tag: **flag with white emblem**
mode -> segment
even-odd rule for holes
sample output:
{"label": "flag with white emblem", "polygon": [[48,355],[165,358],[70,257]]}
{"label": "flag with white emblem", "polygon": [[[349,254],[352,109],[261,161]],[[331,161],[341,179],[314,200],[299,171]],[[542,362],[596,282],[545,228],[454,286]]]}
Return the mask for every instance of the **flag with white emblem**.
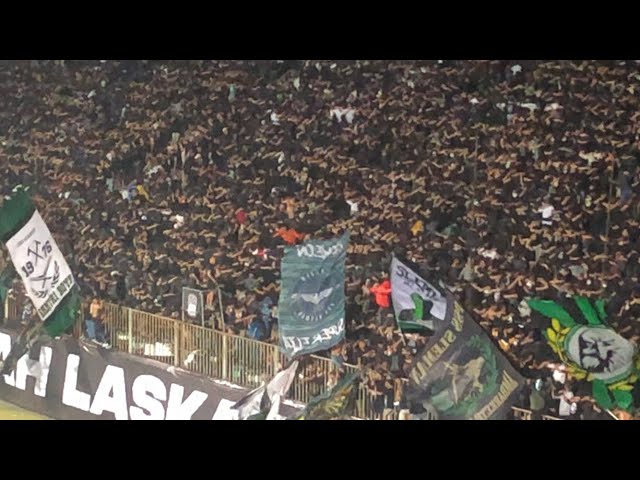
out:
{"label": "flag with white emblem", "polygon": [[45,331],[52,336],[58,336],[67,330],[75,321],[79,305],[79,298],[74,288],[75,280],[66,261],[47,226],[34,205],[28,193],[28,189],[20,186],[13,190],[13,194],[5,199],[0,210],[0,240],[5,243],[16,271],[22,280],[27,294],[31,300],[39,317],[44,323]]}
{"label": "flag with white emblem", "polygon": [[348,239],[348,232],[339,238],[323,241],[308,241],[301,245],[286,248],[281,266],[281,290],[279,304],[279,322],[280,342],[286,354],[291,357],[329,349],[344,339],[345,331],[345,293],[344,289],[345,277],[345,262]]}
{"label": "flag with white emblem", "polygon": [[394,256],[391,265],[391,292],[393,306],[399,328],[404,332],[411,332],[426,330],[436,331],[442,326],[447,312],[447,299],[438,289],[424,279]]}
{"label": "flag with white emblem", "polygon": [[43,321],[47,319],[74,285],[74,279],[69,267],[45,223],[37,210],[36,210],[27,223],[6,242],[7,247],[17,272],[25,285],[26,293],[32,301],[38,314]]}

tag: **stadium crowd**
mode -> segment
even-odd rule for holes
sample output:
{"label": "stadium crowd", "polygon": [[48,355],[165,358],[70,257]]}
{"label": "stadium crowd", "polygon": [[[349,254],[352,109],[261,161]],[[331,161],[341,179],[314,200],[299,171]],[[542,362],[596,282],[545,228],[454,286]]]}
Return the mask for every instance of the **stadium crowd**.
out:
{"label": "stadium crowd", "polygon": [[214,327],[218,285],[223,295],[225,329],[276,342],[279,263],[284,245],[351,232],[347,269],[347,340],[329,353],[335,361],[369,366],[368,386],[378,397],[380,410],[401,399],[392,397],[394,383],[407,376],[412,359],[427,339],[420,335],[401,335],[384,300],[384,283],[393,252],[414,265],[428,279],[445,283],[532,384],[522,395],[521,406],[558,415],[558,397],[563,395],[578,403],[574,418],[592,415],[588,384],[565,380],[541,334],[548,321],[529,311],[524,299],[537,296],[566,302],[568,293],[606,299],[612,325],[624,336],[638,340],[637,317],[640,312],[638,171],[640,70],[636,61],[34,61],[0,63],[0,193],[7,195],[16,184],[32,184],[38,207],[70,263],[84,294],[172,317],[179,317],[182,286],[205,289]]}

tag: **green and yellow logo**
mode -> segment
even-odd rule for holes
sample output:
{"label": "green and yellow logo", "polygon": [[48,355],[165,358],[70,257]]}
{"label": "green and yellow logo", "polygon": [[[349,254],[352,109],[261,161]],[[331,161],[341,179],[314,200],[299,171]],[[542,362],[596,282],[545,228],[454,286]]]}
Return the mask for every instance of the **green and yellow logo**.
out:
{"label": "green and yellow logo", "polygon": [[634,344],[617,333],[606,324],[606,314],[603,300],[597,300],[593,306],[587,298],[576,297],[575,302],[587,323],[579,323],[563,308],[554,301],[533,299],[528,302],[531,309],[551,319],[551,324],[544,334],[549,345],[567,367],[569,375],[576,379],[592,382],[594,399],[604,408],[620,408],[628,411],[633,405],[632,391],[638,378],[637,372],[640,366],[637,356],[637,350]]}

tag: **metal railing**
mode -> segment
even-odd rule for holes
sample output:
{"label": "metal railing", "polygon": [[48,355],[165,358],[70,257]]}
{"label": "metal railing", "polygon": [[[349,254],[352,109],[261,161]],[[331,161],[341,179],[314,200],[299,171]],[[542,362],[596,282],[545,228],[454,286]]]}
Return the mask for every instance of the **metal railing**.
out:
{"label": "metal railing", "polygon": [[[534,412],[524,409],[516,407],[512,407],[512,412],[515,420],[533,420]],[[553,416],[545,415],[541,415],[541,420],[562,420]]]}
{"label": "metal railing", "polygon": [[[110,345],[115,349],[183,368],[193,372],[247,387],[255,387],[274,375],[287,363],[287,359],[278,346],[244,337],[109,303],[103,302],[102,317]],[[309,354],[300,360],[298,374],[291,387],[288,398],[304,404],[333,386],[337,381],[339,367],[329,359]],[[375,407],[375,395],[362,383],[357,398],[356,417],[364,419],[398,418],[398,412],[390,413],[387,409],[383,412]],[[20,320],[19,303],[11,293],[7,298],[6,311],[10,320]],[[513,407],[514,417],[520,420],[531,420],[533,415],[531,411]],[[73,335],[78,339],[83,333],[83,314],[74,328]],[[355,365],[344,364],[342,368],[348,373],[360,369]],[[404,388],[406,382],[395,382],[396,398],[400,397],[398,389]],[[560,420],[549,416],[542,416],[542,420]]]}
{"label": "metal railing", "polygon": [[5,318],[7,319],[16,320],[20,319],[20,314],[14,291],[10,290],[7,297],[5,304],[6,304],[5,309]]}
{"label": "metal railing", "polygon": [[[104,302],[102,313],[110,345],[116,349],[153,359],[211,377],[248,387],[256,387],[277,373],[288,361],[277,345],[267,343],[156,315]],[[311,355],[301,359],[298,374],[291,387],[288,398],[297,402],[306,403],[315,396],[325,392],[338,373],[338,367],[329,359]],[[361,385],[357,406],[357,415],[362,418],[374,418],[372,395]],[[346,364],[342,368],[348,372],[358,370],[356,366]]]}

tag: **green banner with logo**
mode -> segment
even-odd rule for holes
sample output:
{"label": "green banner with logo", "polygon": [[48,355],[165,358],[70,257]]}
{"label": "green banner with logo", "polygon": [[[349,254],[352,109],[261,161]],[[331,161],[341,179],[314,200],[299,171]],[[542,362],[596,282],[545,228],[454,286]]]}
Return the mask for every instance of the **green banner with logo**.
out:
{"label": "green banner with logo", "polygon": [[435,334],[424,349],[417,357],[410,373],[410,396],[413,404],[421,404],[431,417],[443,420],[459,420],[463,419],[476,420],[502,419],[509,410],[517,393],[525,381],[480,327],[448,292],[447,297],[447,316],[444,327]]}
{"label": "green banner with logo", "polygon": [[313,398],[307,405],[302,413],[295,419],[300,420],[336,420],[345,419],[355,414],[356,404],[360,379],[360,371],[356,371],[347,375],[336,385],[331,390]]}
{"label": "green banner with logo", "polygon": [[586,297],[573,297],[577,308],[581,315],[572,315],[559,304],[552,300],[538,299],[531,299],[528,303],[531,309],[550,320],[550,324],[545,333],[548,344],[567,367],[567,373],[576,380],[592,382],[592,395],[599,405],[606,409],[617,408],[631,412],[637,408],[637,400],[634,407],[634,393],[640,373],[640,357],[636,344],[620,335],[607,324],[607,317],[604,300],[600,299],[593,302]]}
{"label": "green banner with logo", "polygon": [[339,238],[323,241],[308,241],[301,245],[286,248],[281,266],[281,290],[279,302],[279,325],[280,343],[287,356],[292,357],[329,349],[344,339],[345,331],[345,262],[348,239],[348,232]]}

